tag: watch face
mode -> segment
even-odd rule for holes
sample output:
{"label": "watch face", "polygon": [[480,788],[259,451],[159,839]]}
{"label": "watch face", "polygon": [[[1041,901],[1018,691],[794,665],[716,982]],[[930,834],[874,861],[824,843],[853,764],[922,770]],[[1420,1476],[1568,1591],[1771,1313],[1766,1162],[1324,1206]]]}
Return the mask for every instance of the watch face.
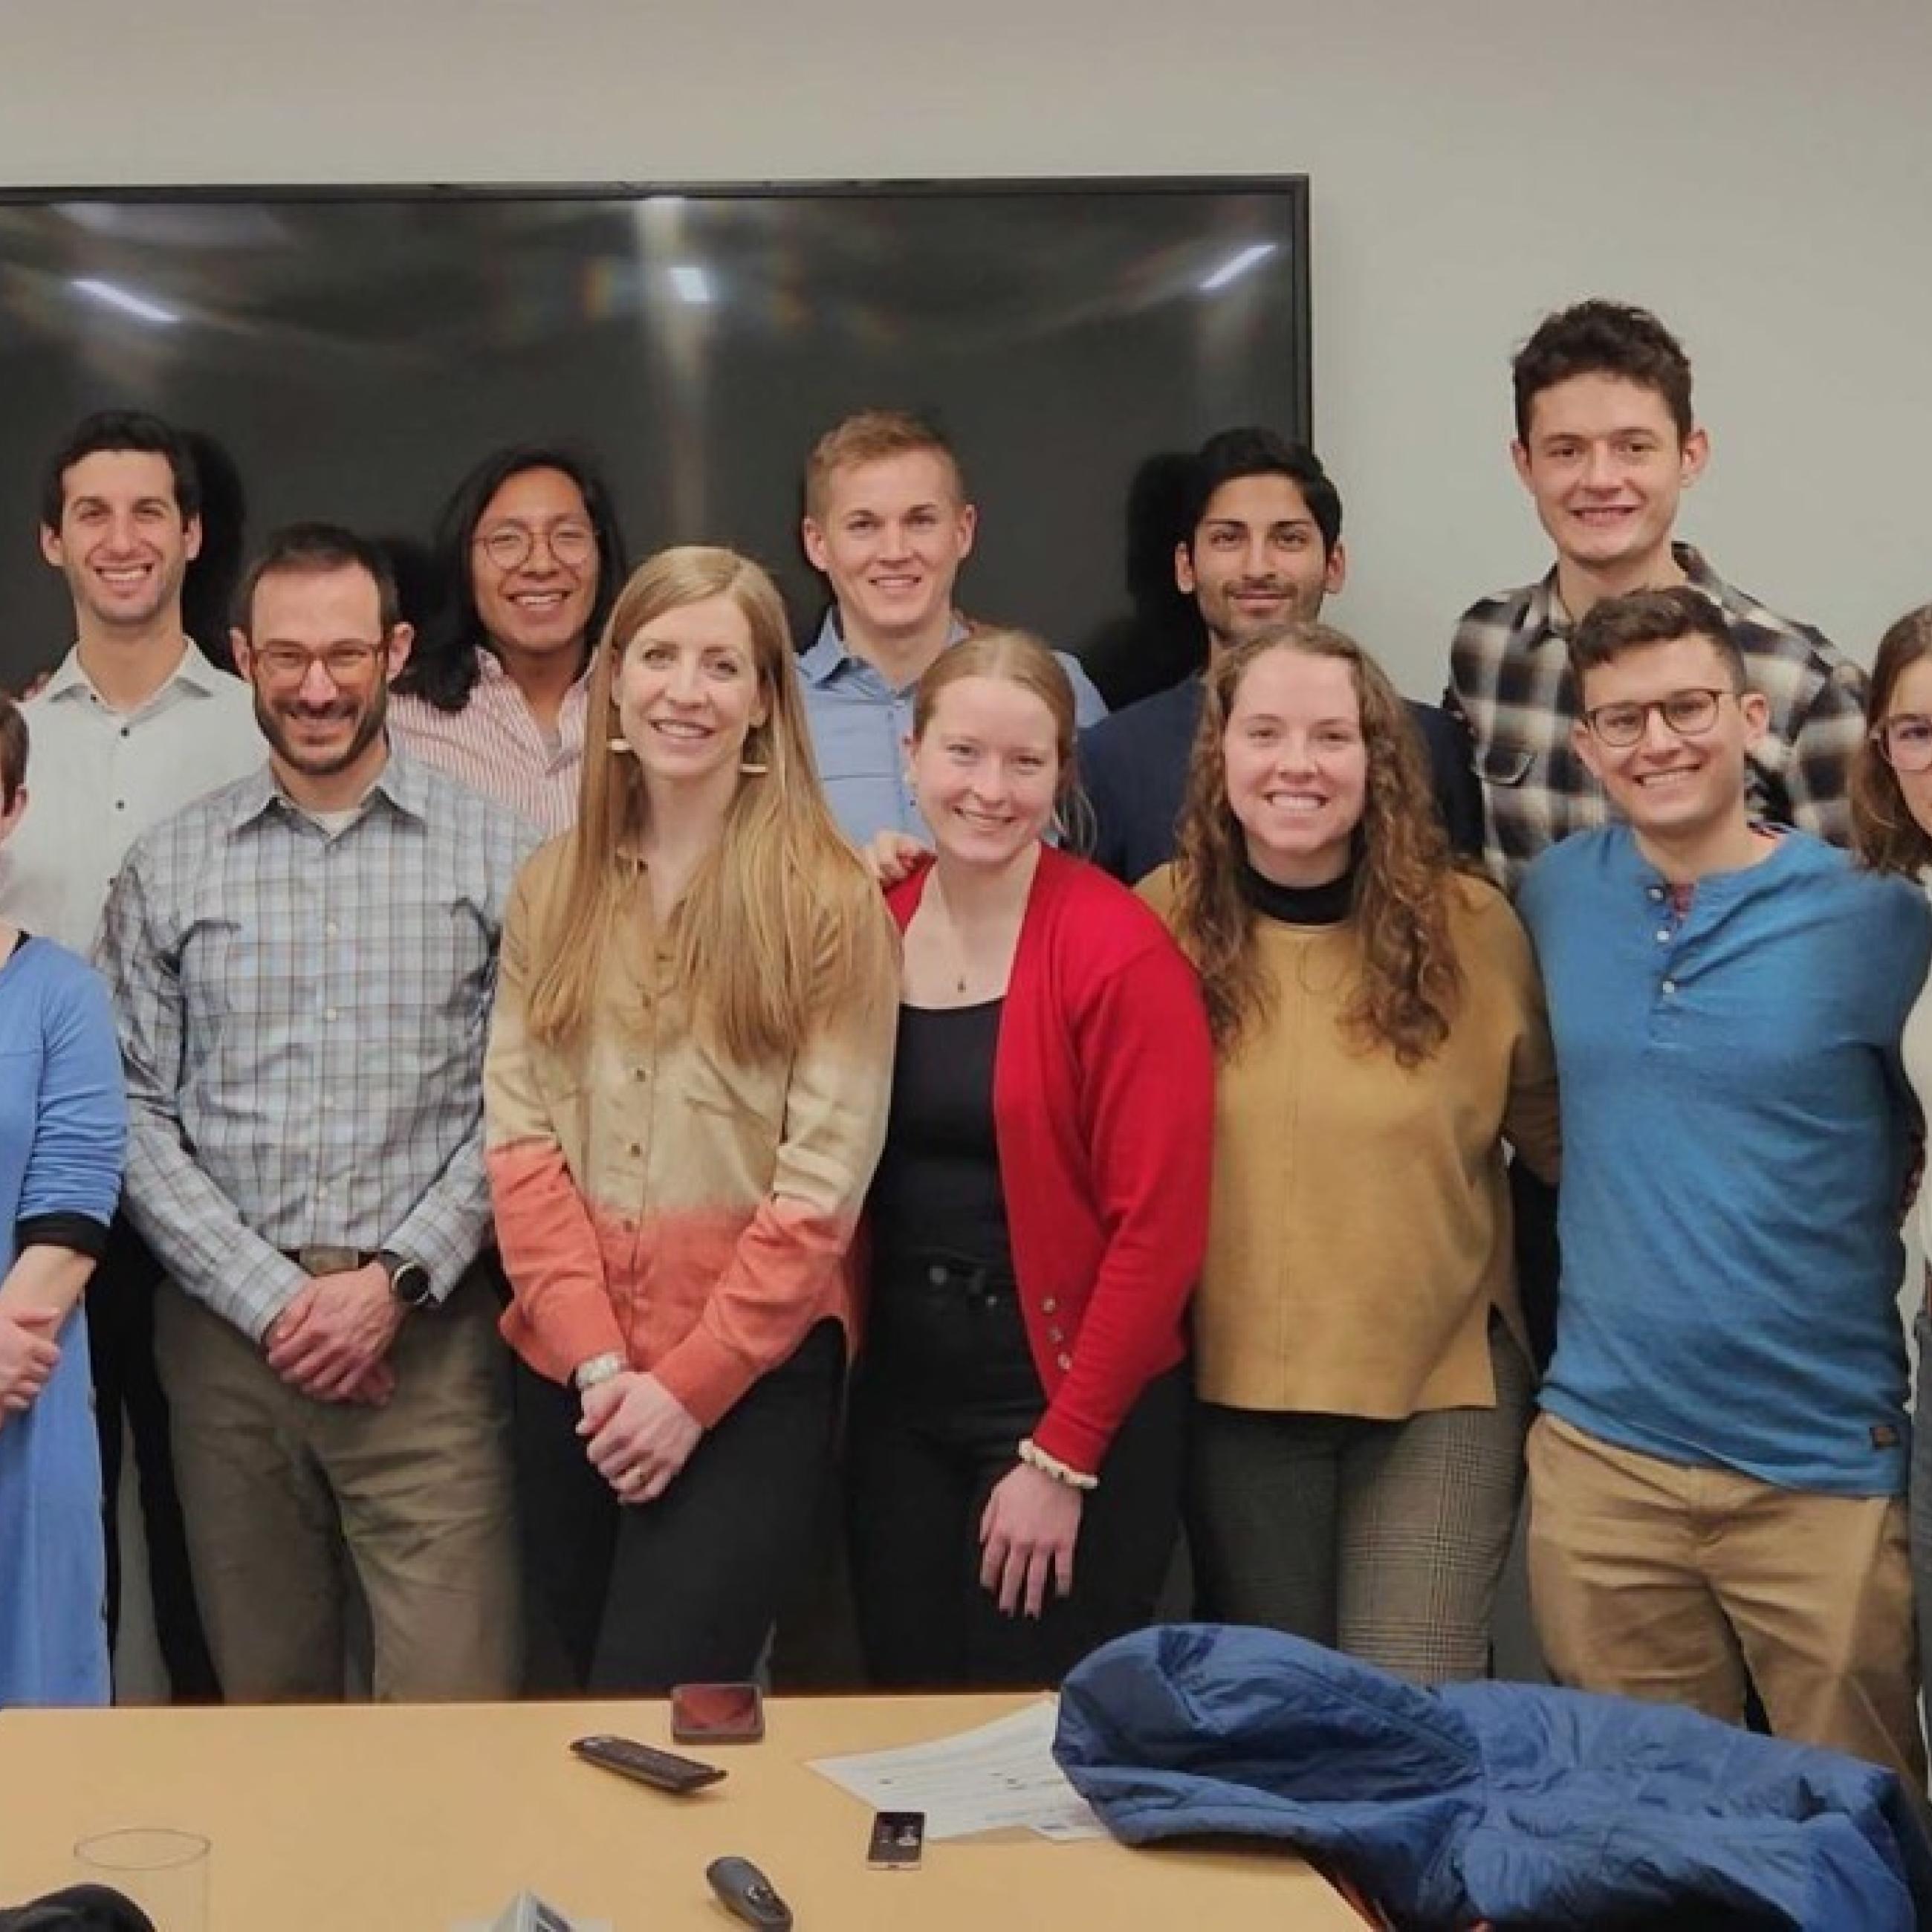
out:
{"label": "watch face", "polygon": [[430,1299],[430,1281],[427,1270],[419,1263],[404,1261],[392,1269],[390,1279],[392,1291],[397,1298],[411,1307],[421,1307]]}

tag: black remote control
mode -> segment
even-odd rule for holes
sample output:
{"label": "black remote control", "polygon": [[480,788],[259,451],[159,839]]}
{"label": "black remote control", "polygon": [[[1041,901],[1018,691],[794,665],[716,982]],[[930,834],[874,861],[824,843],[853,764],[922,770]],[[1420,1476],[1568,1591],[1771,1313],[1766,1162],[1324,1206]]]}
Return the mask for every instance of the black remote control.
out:
{"label": "black remote control", "polygon": [[728,1856],[715,1860],[706,1868],[706,1876],[716,1894],[729,1910],[749,1924],[767,1932],[788,1932],[794,1923],[792,1912],[758,1868],[744,1857]]}
{"label": "black remote control", "polygon": [[617,1736],[598,1735],[578,1738],[570,1745],[572,1751],[585,1761],[661,1790],[681,1795],[721,1781],[727,1774],[724,1769]]}

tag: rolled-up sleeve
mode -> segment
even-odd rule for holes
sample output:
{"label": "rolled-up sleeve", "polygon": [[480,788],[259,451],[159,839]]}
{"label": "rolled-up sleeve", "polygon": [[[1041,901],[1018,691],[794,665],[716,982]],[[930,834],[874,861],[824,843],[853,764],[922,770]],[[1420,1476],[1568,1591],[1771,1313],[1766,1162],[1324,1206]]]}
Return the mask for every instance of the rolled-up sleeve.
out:
{"label": "rolled-up sleeve", "polygon": [[113,1021],[105,989],[94,974],[78,969],[63,977],[50,997],[46,1015],[42,1078],[15,1228],[16,1246],[58,1245],[98,1258],[119,1196],[127,1136],[127,1108]]}

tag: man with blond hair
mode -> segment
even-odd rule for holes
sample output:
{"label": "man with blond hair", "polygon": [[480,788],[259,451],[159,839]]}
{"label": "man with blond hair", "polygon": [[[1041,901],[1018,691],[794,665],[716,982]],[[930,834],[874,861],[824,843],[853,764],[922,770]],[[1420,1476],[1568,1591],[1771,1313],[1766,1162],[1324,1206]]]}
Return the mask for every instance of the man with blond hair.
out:
{"label": "man with blond hair", "polygon": [[[924,840],[927,832],[904,772],[917,682],[942,652],[974,628],[956,609],[952,595],[959,569],[973,549],[978,523],[956,454],[938,428],[914,415],[872,409],[846,418],[820,439],[807,460],[802,538],[807,559],[827,578],[833,599],[813,644],[799,661],[817,760],[829,803],[849,838],[862,845],[886,829]],[[1078,723],[1083,727],[1106,715],[1105,704],[1074,658],[1056,652],[1073,684]]]}

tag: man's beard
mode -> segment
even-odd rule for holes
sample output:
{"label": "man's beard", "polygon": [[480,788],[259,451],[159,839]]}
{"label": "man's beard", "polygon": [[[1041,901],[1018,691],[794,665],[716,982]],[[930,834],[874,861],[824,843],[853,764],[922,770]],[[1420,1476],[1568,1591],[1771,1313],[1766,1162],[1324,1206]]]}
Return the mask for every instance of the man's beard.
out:
{"label": "man's beard", "polygon": [[258,726],[270,747],[284,763],[309,777],[330,777],[354,765],[382,731],[386,716],[387,685],[380,685],[370,699],[346,746],[340,751],[321,754],[302,751],[292,742],[280,715],[272,710],[259,688],[254,695],[254,710]]}

